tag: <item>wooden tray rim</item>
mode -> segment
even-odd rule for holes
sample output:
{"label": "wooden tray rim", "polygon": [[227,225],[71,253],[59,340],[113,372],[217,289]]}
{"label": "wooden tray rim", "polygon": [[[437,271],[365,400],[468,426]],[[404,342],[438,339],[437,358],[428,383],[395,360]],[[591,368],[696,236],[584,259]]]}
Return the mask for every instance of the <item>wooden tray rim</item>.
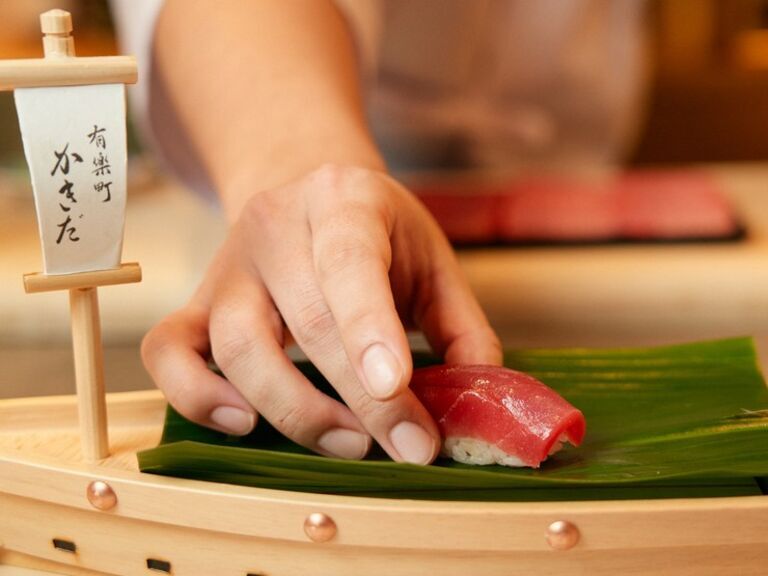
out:
{"label": "wooden tray rim", "polygon": [[[68,463],[10,450],[0,450],[0,493],[88,510],[105,516],[116,515],[141,521],[208,530],[242,536],[252,536],[298,542],[309,542],[303,528],[306,517],[318,511],[333,517],[339,532],[330,545],[340,545],[439,550],[547,551],[544,535],[550,523],[564,519],[577,525],[582,535],[579,549],[600,550],[755,543],[768,546],[768,532],[764,528],[768,513],[768,498],[761,496],[652,500],[520,503],[472,502],[439,502],[309,494],[220,484],[165,477],[83,463]],[[72,396],[0,401],[0,423],[8,415],[37,408],[36,415],[27,414],[30,421],[45,419],[48,410],[75,403]],[[126,412],[156,410],[163,401],[158,391],[107,395],[110,408]],[[110,512],[95,512],[86,498],[86,486],[95,479],[108,482],[118,495],[119,505]]]}

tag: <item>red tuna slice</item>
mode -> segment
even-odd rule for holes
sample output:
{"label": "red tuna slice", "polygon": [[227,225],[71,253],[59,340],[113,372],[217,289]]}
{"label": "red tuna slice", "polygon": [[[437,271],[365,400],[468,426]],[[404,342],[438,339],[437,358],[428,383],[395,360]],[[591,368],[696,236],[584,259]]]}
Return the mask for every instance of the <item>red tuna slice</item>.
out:
{"label": "red tuna slice", "polygon": [[705,173],[677,171],[646,171],[626,174],[618,179],[615,186],[618,196],[622,222],[622,235],[629,238],[642,239],[709,238],[728,237],[736,233],[738,226],[732,210],[715,180]]}
{"label": "red tuna slice", "polygon": [[454,438],[469,438],[485,442],[518,459],[525,465],[537,468],[553,449],[557,449],[556,443],[565,440],[576,446],[582,442],[586,426],[583,414],[550,388],[530,375],[502,367],[482,365],[440,365],[415,370],[411,382],[411,388],[437,423],[444,441]]}
{"label": "red tuna slice", "polygon": [[602,183],[550,177],[523,179],[512,185],[504,195],[498,209],[496,223],[497,233],[502,239],[514,241],[591,241],[615,238],[619,234],[620,223],[615,194]]}
{"label": "red tuna slice", "polygon": [[497,201],[497,196],[489,193],[457,193],[430,189],[418,191],[416,195],[423,203],[436,220],[450,241],[456,243],[489,243],[495,241],[495,216]]}

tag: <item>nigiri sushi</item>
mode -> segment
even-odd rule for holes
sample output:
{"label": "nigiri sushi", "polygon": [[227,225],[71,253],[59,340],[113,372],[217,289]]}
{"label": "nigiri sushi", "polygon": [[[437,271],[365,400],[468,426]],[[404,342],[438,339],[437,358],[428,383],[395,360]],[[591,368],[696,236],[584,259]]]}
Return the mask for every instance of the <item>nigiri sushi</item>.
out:
{"label": "nigiri sushi", "polygon": [[537,468],[548,456],[561,448],[565,441],[577,446],[582,442],[586,426],[583,414],[550,388],[530,375],[502,367],[482,365],[440,365],[415,370],[410,387],[437,423],[443,439],[442,454],[462,463],[481,465],[498,464],[517,467],[526,466]]}

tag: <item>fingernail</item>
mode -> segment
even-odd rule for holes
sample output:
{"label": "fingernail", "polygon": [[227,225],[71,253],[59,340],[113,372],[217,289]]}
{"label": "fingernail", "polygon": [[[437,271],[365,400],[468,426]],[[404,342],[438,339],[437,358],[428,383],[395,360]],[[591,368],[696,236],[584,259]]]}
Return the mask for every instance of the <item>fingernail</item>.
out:
{"label": "fingernail", "polygon": [[370,346],[365,352],[362,359],[362,366],[369,394],[378,399],[386,399],[393,395],[399,386],[403,371],[399,362],[386,346],[378,343]]}
{"label": "fingernail", "polygon": [[366,435],[351,430],[339,428],[334,428],[324,433],[317,441],[318,446],[323,450],[341,458],[348,459],[362,459],[367,453],[370,446],[369,439]]}
{"label": "fingernail", "polygon": [[213,410],[210,415],[210,420],[220,428],[231,434],[239,436],[243,436],[251,432],[255,424],[255,416],[251,413],[245,411],[238,408],[226,406],[220,406]]}
{"label": "fingernail", "polygon": [[430,434],[420,426],[412,422],[402,421],[391,429],[389,436],[390,440],[403,461],[416,464],[427,464],[431,462],[436,448],[435,441]]}

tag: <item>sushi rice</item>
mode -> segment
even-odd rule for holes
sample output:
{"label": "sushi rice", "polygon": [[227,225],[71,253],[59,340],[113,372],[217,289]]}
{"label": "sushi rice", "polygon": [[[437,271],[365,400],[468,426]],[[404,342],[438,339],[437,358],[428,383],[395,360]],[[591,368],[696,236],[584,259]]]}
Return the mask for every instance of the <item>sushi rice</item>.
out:
{"label": "sushi rice", "polygon": [[[491,465],[495,464],[512,467],[524,467],[529,466],[515,455],[506,453],[496,445],[477,438],[463,437],[449,437],[444,440],[441,454],[458,462],[471,465]],[[551,455],[559,451],[567,440],[567,436],[563,433],[551,448],[548,455]]]}

